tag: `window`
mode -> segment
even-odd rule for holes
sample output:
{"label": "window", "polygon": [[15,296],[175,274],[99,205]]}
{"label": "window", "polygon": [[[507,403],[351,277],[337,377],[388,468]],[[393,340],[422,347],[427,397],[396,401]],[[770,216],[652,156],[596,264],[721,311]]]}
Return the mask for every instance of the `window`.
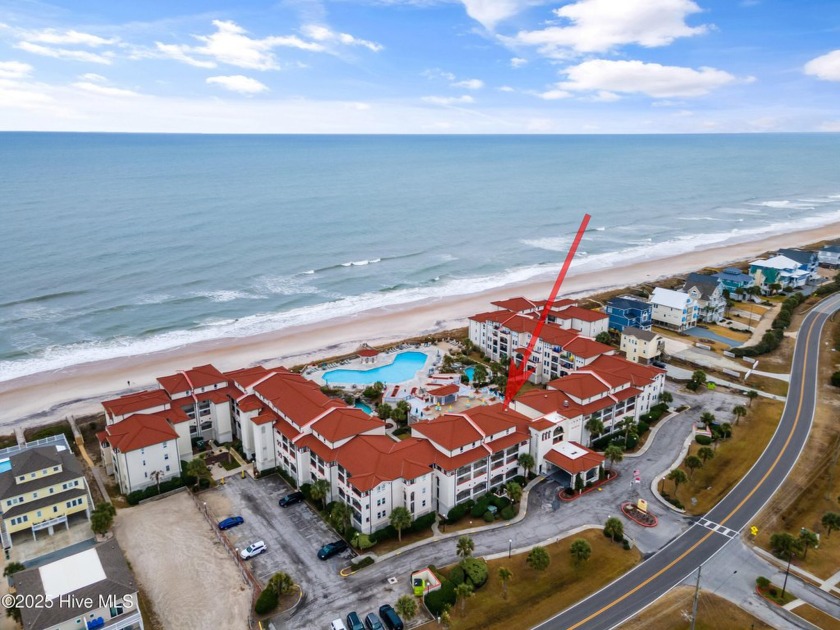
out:
{"label": "window", "polygon": [[145,453],[145,448],[141,448],[141,455],[144,455]]}
{"label": "window", "polygon": [[124,604],[120,603],[115,606],[110,608],[110,613],[111,617],[115,617],[119,615],[123,614],[124,610],[123,605]]}
{"label": "window", "polygon": [[169,455],[168,453],[164,455],[164,460],[168,460],[169,459]]}
{"label": "window", "polygon": [[163,444],[163,448],[166,449],[168,446],[168,442],[164,442]]}
{"label": "window", "polygon": [[59,466],[54,466],[53,468],[53,472],[58,472],[59,470]]}
{"label": "window", "polygon": [[165,467],[166,472],[170,472],[170,465],[167,464]]}

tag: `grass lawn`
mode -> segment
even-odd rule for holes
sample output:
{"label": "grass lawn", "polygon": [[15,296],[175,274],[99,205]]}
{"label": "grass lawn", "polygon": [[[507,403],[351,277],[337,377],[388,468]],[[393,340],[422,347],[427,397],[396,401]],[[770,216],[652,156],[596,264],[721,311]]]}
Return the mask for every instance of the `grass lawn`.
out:
{"label": "grass lawn", "polygon": [[[690,626],[690,615],[692,611],[694,588],[683,586],[672,590],[632,619],[619,626],[620,630],[688,630]],[[698,614],[696,630],[743,630],[751,627],[757,630],[772,630],[769,626],[729,601],[701,589],[698,601]]]}
{"label": "grass lawn", "polygon": [[758,586],[758,591],[761,596],[770,601],[774,602],[779,605],[783,606],[795,600],[796,598],[789,590],[785,591],[783,598],[782,595],[782,586],[771,583],[765,590]]}
{"label": "grass lawn", "polygon": [[[809,550],[805,560],[795,559],[793,563],[824,579],[834,574],[840,566],[840,532],[834,532],[828,538],[821,525],[822,516],[827,512],[840,512],[840,424],[836,421],[840,414],[840,391],[827,383],[828,375],[839,367],[840,359],[835,352],[825,351],[820,353],[820,374],[825,375],[818,384],[819,399],[812,428],[804,450],[791,474],[757,520],[759,533],[755,543],[768,550],[770,537],[773,533],[786,531],[796,536],[803,527],[821,534],[820,548]],[[840,332],[840,320],[825,328],[823,341],[831,340],[836,332]]]}
{"label": "grass lawn", "polygon": [[803,604],[793,609],[792,612],[815,625],[823,630],[840,630],[840,620],[837,619],[808,604]]}
{"label": "grass lawn", "polygon": [[[783,402],[757,397],[748,408],[748,413],[740,422],[738,426],[733,425],[733,434],[730,439],[718,442],[714,457],[694,472],[693,477],[686,483],[679,486],[677,498],[681,500],[689,514],[704,514],[720,501],[740,480],[763,452],[778,424],[783,407]],[[673,482],[664,479],[660,487],[673,496]],[[694,441],[689,451],[689,455],[695,455],[701,446]],[[691,504],[691,497],[698,499],[696,505]],[[684,469],[688,476],[689,471]]]}
{"label": "grass lawn", "polygon": [[5,448],[17,445],[17,439],[14,433],[10,435],[6,435],[0,436],[0,448]]}
{"label": "grass lawn", "polygon": [[748,340],[751,336],[751,334],[747,332],[738,332],[727,327],[716,324],[703,324],[711,331],[731,340],[741,342]]}
{"label": "grass lawn", "polygon": [[379,542],[368,550],[361,551],[360,553],[365,553],[368,551],[381,555],[405,546],[431,537],[434,534],[430,526],[429,528],[420,532],[408,533],[403,533],[401,542],[396,538]]}
{"label": "grass lawn", "polygon": [[[527,553],[488,562],[490,578],[486,585],[476,592],[466,603],[465,616],[461,616],[459,602],[452,613],[452,630],[479,628],[483,630],[496,630],[531,627],[593,593],[631,568],[641,559],[638,550],[625,551],[621,545],[605,538],[600,530],[589,530],[573,537],[570,537],[546,547],[552,561],[546,571],[535,571],[526,564]],[[584,538],[592,547],[591,557],[578,568],[574,568],[569,551],[570,543],[577,538]],[[500,567],[507,567],[514,575],[508,583],[508,599],[504,600],[498,573]]]}

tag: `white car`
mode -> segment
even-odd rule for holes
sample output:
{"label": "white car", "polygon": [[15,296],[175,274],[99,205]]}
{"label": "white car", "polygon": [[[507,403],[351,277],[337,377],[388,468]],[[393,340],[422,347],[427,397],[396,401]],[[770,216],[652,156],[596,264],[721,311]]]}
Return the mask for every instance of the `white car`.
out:
{"label": "white car", "polygon": [[251,558],[260,554],[267,550],[264,541],[258,541],[253,543],[241,551],[240,554],[241,558],[244,560]]}

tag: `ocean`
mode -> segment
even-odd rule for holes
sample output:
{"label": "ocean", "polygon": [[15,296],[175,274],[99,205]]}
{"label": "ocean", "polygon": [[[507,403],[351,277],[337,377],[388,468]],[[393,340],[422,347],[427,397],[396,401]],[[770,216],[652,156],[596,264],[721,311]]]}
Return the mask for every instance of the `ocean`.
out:
{"label": "ocean", "polygon": [[365,309],[475,292],[556,273],[585,211],[593,217],[574,266],[603,270],[637,261],[754,239],[840,220],[840,137],[830,134],[643,136],[250,136],[0,133],[0,263],[0,381],[101,359],[140,354],[222,337],[240,337],[340,316],[352,317]]}

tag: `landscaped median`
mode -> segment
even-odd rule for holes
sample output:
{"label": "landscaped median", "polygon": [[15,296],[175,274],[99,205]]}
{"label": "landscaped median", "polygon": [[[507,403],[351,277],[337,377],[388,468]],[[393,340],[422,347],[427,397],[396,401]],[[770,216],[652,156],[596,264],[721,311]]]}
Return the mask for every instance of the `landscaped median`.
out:
{"label": "landscaped median", "polygon": [[477,628],[488,630],[531,627],[601,588],[630,569],[641,560],[638,550],[625,550],[621,545],[604,536],[601,530],[591,528],[583,531],[571,532],[556,542],[509,555],[505,553],[485,559],[470,558],[470,567],[463,567],[464,561],[435,571],[444,585],[427,605],[433,614],[439,615],[447,604],[453,605],[449,611],[450,627],[454,630]]}

